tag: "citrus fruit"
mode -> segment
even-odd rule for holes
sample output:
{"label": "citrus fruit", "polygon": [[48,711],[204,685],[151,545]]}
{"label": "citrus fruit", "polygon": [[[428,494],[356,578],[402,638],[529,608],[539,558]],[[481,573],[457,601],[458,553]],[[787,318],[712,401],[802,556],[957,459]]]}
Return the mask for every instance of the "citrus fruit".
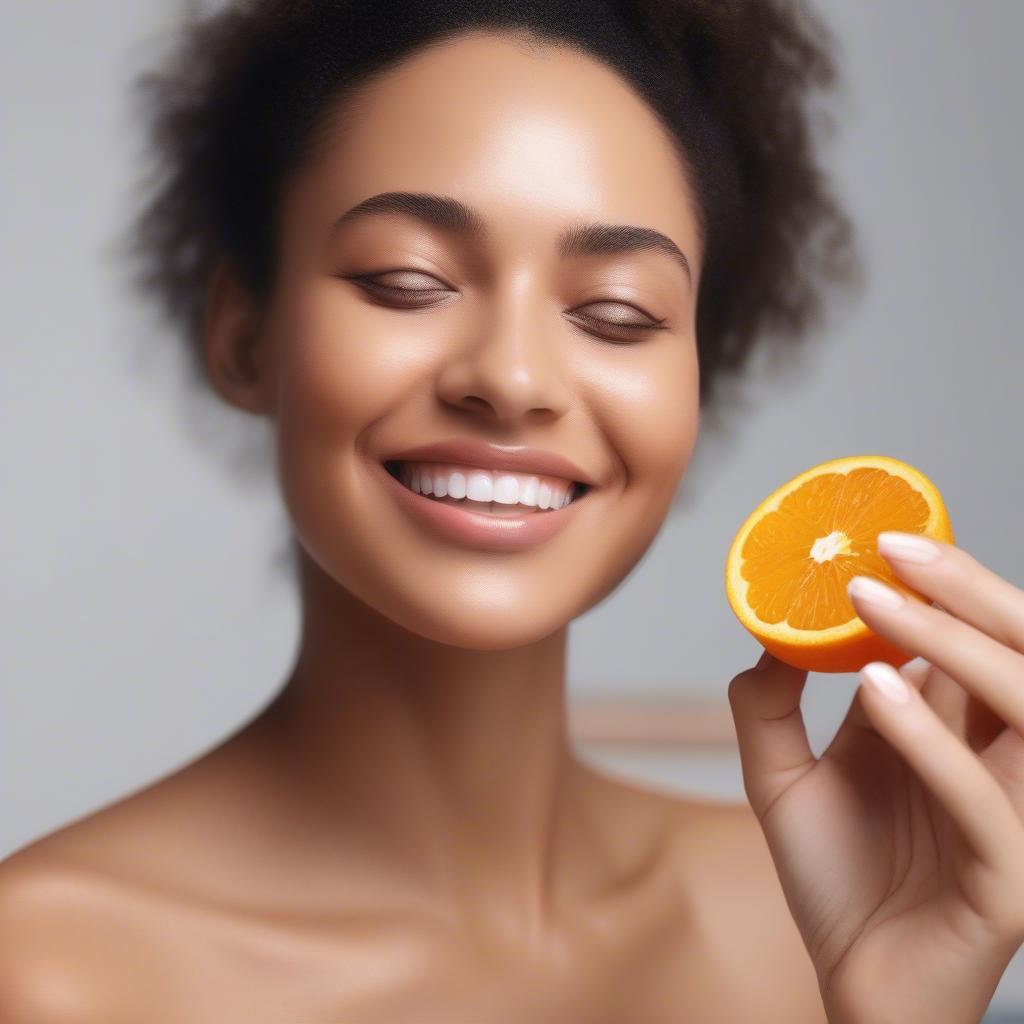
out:
{"label": "citrus fruit", "polygon": [[897,459],[880,455],[857,455],[824,461],[789,480],[763,500],[741,525],[730,546],[725,565],[725,583],[729,604],[743,626],[774,656],[795,667],[822,672],[851,672],[876,659],[898,667],[914,657],[875,633],[859,618],[846,591],[847,582],[855,575],[873,576],[914,600],[932,602],[899,579],[877,549],[877,534],[889,530],[916,533],[953,544],[953,530],[939,490],[921,471]]}

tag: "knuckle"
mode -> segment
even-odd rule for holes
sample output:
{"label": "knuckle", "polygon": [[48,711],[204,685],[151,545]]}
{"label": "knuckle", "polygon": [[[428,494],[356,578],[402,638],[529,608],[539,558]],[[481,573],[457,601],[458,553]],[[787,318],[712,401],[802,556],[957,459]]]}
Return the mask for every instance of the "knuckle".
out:
{"label": "knuckle", "polygon": [[741,679],[743,672],[733,677],[728,686],[727,691],[727,696],[730,702],[735,698],[738,688],[742,684],[738,682]]}
{"label": "knuckle", "polygon": [[727,691],[727,696],[731,704],[740,697],[742,693],[748,684],[748,681],[753,671],[751,668],[737,674],[730,682]]}

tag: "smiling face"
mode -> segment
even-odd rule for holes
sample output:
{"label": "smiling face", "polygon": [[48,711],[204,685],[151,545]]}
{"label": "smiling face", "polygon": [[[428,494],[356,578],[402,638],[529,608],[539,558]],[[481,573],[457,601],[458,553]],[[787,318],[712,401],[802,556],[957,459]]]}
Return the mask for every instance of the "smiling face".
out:
{"label": "smiling face", "polygon": [[[700,258],[700,231],[684,172],[653,111],[622,79],[598,61],[561,48],[526,49],[509,36],[475,32],[418,52],[344,101],[282,196],[279,278],[264,328],[266,410],[276,422],[278,473],[287,510],[305,555],[338,584],[398,625],[439,642],[482,650],[513,648],[549,635],[605,597],[636,564],[661,527],[696,441],[699,417],[695,309]],[[401,489],[382,464],[408,448],[455,438],[540,449],[570,459],[594,484],[583,497],[561,511],[535,511],[497,528],[524,528],[512,547],[457,531],[468,513]],[[416,193],[397,210],[393,195],[338,220],[374,196]],[[578,230],[592,224],[649,228],[638,240],[637,232]],[[556,530],[529,520],[562,516]],[[458,467],[458,457],[429,460]]]}

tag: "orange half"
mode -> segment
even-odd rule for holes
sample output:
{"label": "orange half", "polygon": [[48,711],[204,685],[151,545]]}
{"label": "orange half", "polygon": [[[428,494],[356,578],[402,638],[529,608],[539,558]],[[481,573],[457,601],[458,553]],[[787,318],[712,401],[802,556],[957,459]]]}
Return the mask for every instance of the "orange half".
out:
{"label": "orange half", "polygon": [[775,657],[797,667],[818,672],[854,672],[873,659],[900,666],[914,657],[873,632],[857,615],[845,589],[855,574],[875,577],[913,599],[932,602],[897,578],[877,549],[877,534],[889,530],[916,533],[954,544],[953,532],[943,499],[934,484],[921,471],[897,459],[880,455],[859,455],[830,460],[810,468],[779,487],[752,512],[736,533],[726,558],[725,581],[729,604],[743,626]]}

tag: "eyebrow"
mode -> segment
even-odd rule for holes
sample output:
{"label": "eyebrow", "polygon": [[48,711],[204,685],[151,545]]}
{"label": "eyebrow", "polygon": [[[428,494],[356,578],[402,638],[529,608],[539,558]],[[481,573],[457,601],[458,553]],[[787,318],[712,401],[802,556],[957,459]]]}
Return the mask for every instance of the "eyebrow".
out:
{"label": "eyebrow", "polygon": [[[372,196],[358,203],[335,221],[328,234],[331,238],[344,225],[373,214],[402,213],[431,225],[478,241],[486,236],[486,222],[479,212],[453,197],[431,193],[392,191]],[[623,224],[588,223],[571,226],[563,230],[557,240],[557,252],[561,258],[605,255],[623,252],[655,250],[671,257],[683,271],[688,280],[692,282],[692,274],[688,258],[671,238],[653,228]]]}

